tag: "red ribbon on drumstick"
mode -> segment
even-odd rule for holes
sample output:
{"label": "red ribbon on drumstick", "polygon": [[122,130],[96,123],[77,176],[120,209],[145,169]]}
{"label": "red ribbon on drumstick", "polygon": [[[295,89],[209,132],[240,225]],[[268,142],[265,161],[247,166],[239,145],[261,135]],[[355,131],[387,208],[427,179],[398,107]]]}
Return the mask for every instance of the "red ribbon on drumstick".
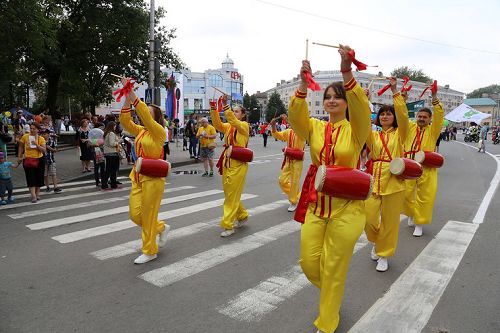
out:
{"label": "red ribbon on drumstick", "polygon": [[129,78],[126,82],[123,87],[117,90],[112,93],[114,95],[119,95],[116,97],[116,101],[119,102],[120,102],[122,97],[125,97],[133,90],[135,81]]}
{"label": "red ribbon on drumstick", "polygon": [[408,92],[412,89],[412,85],[406,86],[407,84],[410,80],[408,76],[404,76],[403,79],[403,85],[401,91],[402,92]]}
{"label": "red ribbon on drumstick", "polygon": [[307,87],[313,91],[317,91],[321,90],[321,89],[320,85],[316,82],[314,80],[310,72],[304,72],[304,75],[308,84],[308,86]]}
{"label": "red ribbon on drumstick", "polygon": [[434,81],[431,85],[426,87],[419,97],[419,98],[423,98],[422,97],[429,88],[431,89],[432,94],[438,93],[437,92],[438,89],[437,84],[437,80],[434,80]]}

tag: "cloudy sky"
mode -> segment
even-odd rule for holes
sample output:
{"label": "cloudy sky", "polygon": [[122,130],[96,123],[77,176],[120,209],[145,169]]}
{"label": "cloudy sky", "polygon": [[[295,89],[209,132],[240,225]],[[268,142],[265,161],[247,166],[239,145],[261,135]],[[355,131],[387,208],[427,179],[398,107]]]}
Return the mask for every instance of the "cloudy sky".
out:
{"label": "cloudy sky", "polygon": [[[301,61],[305,56],[305,40],[329,44],[346,43],[356,50],[357,58],[365,63],[380,66],[367,71],[377,73],[380,69],[385,75],[397,67],[406,65],[423,71],[438,81],[440,85],[449,84],[451,88],[467,93],[477,88],[500,82],[500,1],[496,0],[422,0],[406,1],[384,0],[330,1],[310,0],[306,1],[288,0],[186,0],[180,1],[156,0],[156,6],[167,8],[167,17],[162,23],[168,26],[177,28],[177,37],[171,45],[192,71],[201,72],[207,69],[219,68],[227,53],[235,61],[235,66],[245,78],[244,90],[251,94],[269,89],[282,79],[290,79],[298,73]],[[339,68],[339,55],[335,49],[309,45],[309,57],[313,70],[331,70]]]}

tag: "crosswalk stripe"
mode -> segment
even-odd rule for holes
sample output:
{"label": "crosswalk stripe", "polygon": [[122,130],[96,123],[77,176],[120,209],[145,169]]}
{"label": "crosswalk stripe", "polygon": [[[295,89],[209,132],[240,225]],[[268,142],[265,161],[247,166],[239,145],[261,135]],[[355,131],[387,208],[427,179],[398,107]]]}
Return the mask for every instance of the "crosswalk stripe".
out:
{"label": "crosswalk stripe", "polygon": [[425,327],[449,282],[458,266],[478,227],[478,224],[449,221],[411,264],[392,285],[388,292],[373,305],[349,331],[349,333],[366,332],[395,332],[418,333]]}
{"label": "crosswalk stripe", "polygon": [[[106,234],[131,228],[137,226],[130,220],[123,221],[102,226],[56,236],[51,238],[61,243],[69,243]],[[224,199],[215,200],[169,211],[160,213],[157,215],[159,220],[167,219],[189,214],[206,210],[223,205]],[[242,194],[241,200],[245,200],[254,198],[258,195],[249,194]]]}
{"label": "crosswalk stripe", "polygon": [[[42,199],[46,197],[48,195],[63,195],[63,193],[74,192],[82,190],[93,189],[94,189],[98,188],[94,185],[89,185],[87,186],[83,186],[65,189],[62,193],[57,194],[52,192],[50,193],[44,193],[42,189],[39,195],[43,198]],[[31,197],[31,194],[27,193],[29,194],[14,195],[16,199],[25,198]],[[124,181],[123,184],[129,184],[132,182],[130,181]]]}
{"label": "crosswalk stripe", "polygon": [[[79,185],[95,183],[95,180],[87,180],[83,181],[75,181],[62,183],[58,184],[58,187],[62,188],[67,187]],[[14,191],[14,195],[16,196],[23,193],[29,193],[29,190],[27,189],[15,189]],[[127,179],[128,181],[129,177],[121,176],[122,177],[117,177],[117,180],[122,181],[120,180]]]}
{"label": "crosswalk stripe", "polygon": [[[310,284],[299,265],[293,265],[279,274],[262,281],[256,286],[250,289],[244,291],[230,300],[224,305],[217,307],[218,312],[234,319],[241,321],[254,322],[259,321],[268,313],[276,309],[282,303]],[[364,233],[357,242],[353,251],[354,254],[369,243]]]}
{"label": "crosswalk stripe", "polygon": [[[138,252],[141,248],[142,244],[142,240],[134,240],[129,242],[92,252],[91,255],[100,260],[104,260],[121,257],[130,254]],[[192,235],[207,229],[218,226],[220,222],[221,218],[217,218],[206,222],[201,222],[177,229],[173,229],[168,236],[168,241],[170,241]],[[248,209],[249,216],[254,216],[269,211],[282,207],[290,202],[287,200],[280,200],[275,202],[255,207],[255,208]]]}
{"label": "crosswalk stripe", "polygon": [[[126,200],[128,200],[130,196],[128,195],[126,196],[114,197],[110,198],[78,203],[69,205],[65,205],[57,207],[53,207],[39,210],[25,212],[14,214],[9,215],[7,216],[13,219],[19,219],[28,217],[33,216],[38,216],[52,213],[65,211],[74,209],[100,205],[110,203]],[[183,187],[169,188],[165,189],[164,193],[171,193],[184,190],[196,188],[193,186],[181,186]]]}
{"label": "crosswalk stripe", "polygon": [[[78,215],[67,217],[31,224],[25,225],[31,230],[37,230],[50,228],[58,226],[65,225],[73,224],[79,222],[86,221],[107,216],[128,212],[130,207],[126,205],[124,206],[118,207],[106,210],[104,210]],[[200,192],[168,198],[161,200],[160,205],[164,205],[171,204],[187,200],[189,200],[206,196],[218,194],[224,192],[221,190],[210,190],[208,191]]]}
{"label": "crosswalk stripe", "polygon": [[245,237],[226,245],[219,246],[184,259],[170,265],[159,268],[139,275],[139,278],[159,287],[164,287],[213,267],[240,255],[258,248],[287,235],[300,230],[300,224],[294,221],[287,221]]}
{"label": "crosswalk stripe", "polygon": [[49,198],[43,197],[43,199],[36,204],[33,204],[29,202],[21,202],[7,205],[3,206],[0,206],[0,210],[7,209],[11,209],[21,207],[36,207],[40,204],[44,204],[49,203],[69,200],[99,195],[108,194],[126,191],[130,191],[130,187],[126,187],[118,189],[111,191],[113,192],[101,191],[92,192],[70,195],[65,195],[61,194],[59,195],[55,195]]}

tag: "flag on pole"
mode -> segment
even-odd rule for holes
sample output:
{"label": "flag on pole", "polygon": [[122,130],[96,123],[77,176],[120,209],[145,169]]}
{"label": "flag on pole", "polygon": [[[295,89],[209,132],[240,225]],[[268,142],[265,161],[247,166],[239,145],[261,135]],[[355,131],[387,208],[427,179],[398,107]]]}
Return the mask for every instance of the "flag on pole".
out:
{"label": "flag on pole", "polygon": [[491,114],[483,113],[474,109],[470,106],[464,103],[463,103],[445,116],[445,120],[446,119],[453,122],[472,122],[481,123],[485,119],[491,117]]}

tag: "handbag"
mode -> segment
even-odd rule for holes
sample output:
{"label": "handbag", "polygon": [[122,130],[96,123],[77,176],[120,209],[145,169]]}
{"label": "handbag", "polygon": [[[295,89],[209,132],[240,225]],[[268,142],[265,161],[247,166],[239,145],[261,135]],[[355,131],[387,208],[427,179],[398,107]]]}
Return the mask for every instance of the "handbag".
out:
{"label": "handbag", "polygon": [[29,169],[33,169],[38,168],[39,164],[39,159],[37,158],[26,157],[23,164],[24,168]]}

